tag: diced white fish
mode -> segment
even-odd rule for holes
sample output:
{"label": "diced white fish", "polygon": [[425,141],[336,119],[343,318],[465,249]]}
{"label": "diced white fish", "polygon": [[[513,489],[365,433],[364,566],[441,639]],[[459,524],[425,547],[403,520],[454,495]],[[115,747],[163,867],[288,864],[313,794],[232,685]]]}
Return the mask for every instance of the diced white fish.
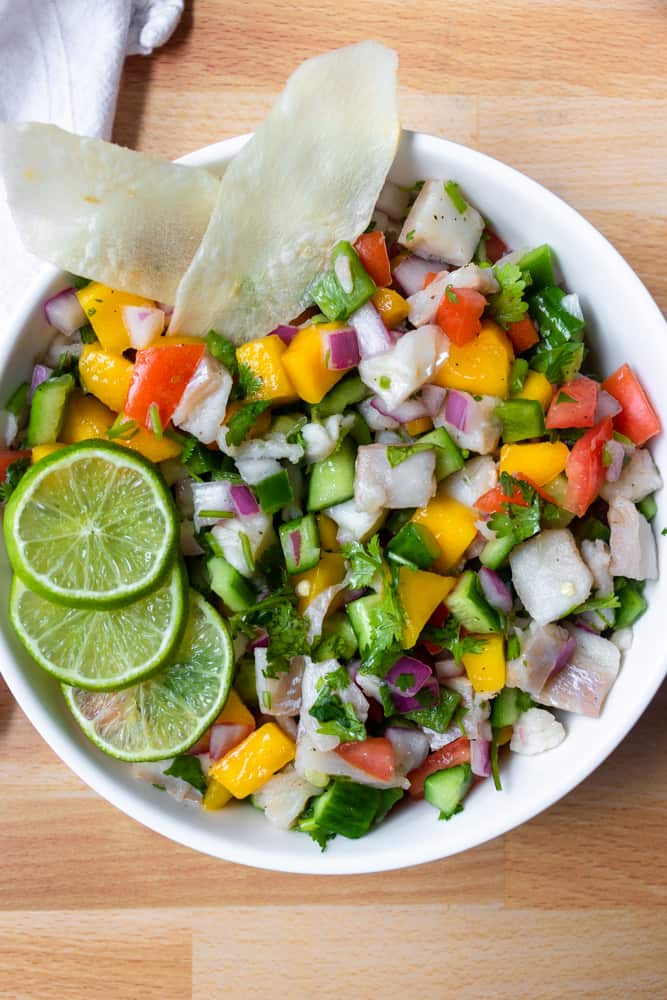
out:
{"label": "diced white fish", "polygon": [[488,694],[476,692],[466,676],[448,678],[443,681],[443,686],[455,691],[461,696],[461,703],[465,710],[462,714],[461,722],[466,736],[470,739],[490,740],[492,736],[491,726],[489,720],[491,708]]}
{"label": "diced white fish", "polygon": [[467,393],[460,393],[466,396],[468,401],[466,426],[463,431],[446,420],[445,413],[446,403],[442,408],[440,412],[434,419],[434,426],[439,427],[444,427],[459,447],[485,455],[493,453],[498,445],[502,428],[501,422],[496,414],[496,408],[502,400],[493,396],[482,396],[478,399]]}
{"label": "diced white fish", "polygon": [[618,479],[614,482],[605,482],[601,489],[601,495],[609,504],[615,497],[622,496],[636,504],[650,494],[661,488],[663,484],[662,476],[657,468],[650,452],[644,448],[636,448],[631,454]]}
{"label": "diced white fish", "polygon": [[658,574],[656,541],[649,523],[631,501],[622,496],[616,496],[610,503],[608,513],[608,521],[610,529],[610,550],[611,554],[610,569],[613,576],[622,576],[637,580],[656,579]]}
{"label": "diced white fish", "polygon": [[297,463],[302,459],[304,451],[303,446],[297,442],[289,442],[285,434],[274,431],[263,437],[244,441],[238,446],[228,445],[227,440],[228,425],[222,424],[217,437],[218,446],[223,453],[234,458],[251,459],[266,459],[271,458],[280,460],[284,459],[292,463]]}
{"label": "diced white fish", "polygon": [[537,623],[543,625],[561,618],[588,598],[593,582],[592,573],[581,557],[572,534],[567,528],[542,531],[514,548],[509,557],[514,588],[527,611]]}
{"label": "diced white fish", "polygon": [[371,430],[375,432],[396,430],[400,425],[397,420],[382,413],[373,406],[371,399],[367,399],[358,404],[357,409]]}
{"label": "diced white fish", "polygon": [[539,625],[532,621],[527,631],[519,633],[521,648],[520,656],[507,663],[507,686],[516,687],[537,697],[551,674],[558,658],[569,639],[569,634],[566,629],[555,624]]}
{"label": "diced white fish", "polygon": [[[252,576],[255,571],[255,562],[275,539],[272,517],[261,513],[240,518],[229,518],[215,525],[212,529],[212,534],[227,560],[238,572],[247,577]],[[248,553],[250,554],[252,565],[248,562]],[[246,542],[242,541],[245,535]]]}
{"label": "diced white fish", "polygon": [[338,524],[337,541],[341,544],[356,541],[364,542],[372,535],[383,521],[385,514],[384,510],[365,511],[360,508],[354,499],[325,509],[324,513]]}
{"label": "diced white fish", "polygon": [[427,733],[415,726],[407,727],[392,725],[387,727],[385,734],[392,744],[394,750],[395,768],[398,774],[406,775],[422,764],[429,752],[429,739]]}
{"label": "diced white fish", "polygon": [[580,628],[571,627],[567,630],[575,637],[576,646],[569,663],[546,683],[539,696],[541,704],[591,717],[598,717],[606,697],[617,676],[620,666],[620,650],[611,641]]}
{"label": "diced white fish", "polygon": [[349,428],[354,421],[353,417],[349,415],[335,414],[320,422],[308,422],[300,429],[304,441],[305,449],[304,455],[306,463],[312,463],[324,460],[335,450],[343,430]]}
{"label": "diced white fish", "polygon": [[398,241],[408,249],[428,259],[440,260],[460,266],[471,261],[484,228],[484,220],[477,210],[468,204],[464,212],[460,212],[446,191],[444,181],[431,179],[425,182],[409,212]]}
{"label": "diced white fish", "polygon": [[187,782],[180,778],[163,773],[173,765],[174,758],[152,762],[144,762],[131,765],[132,774],[137,779],[159,787],[179,802],[195,806],[201,804],[202,796],[200,792]]}
{"label": "diced white fish", "polygon": [[235,461],[238,472],[246,484],[251,485],[255,485],[270,476],[280,472],[282,467],[277,459],[269,458],[260,459],[246,458],[236,456]]}
{"label": "diced white fish", "polygon": [[[309,713],[316,700],[327,677],[340,670],[340,663],[334,659],[315,663],[308,657],[304,657],[304,669],[302,683],[302,700],[298,731],[297,744],[304,740],[320,751],[325,752],[332,750],[341,742],[338,736],[319,733],[321,723]],[[336,693],[344,704],[351,705],[358,720],[364,724],[368,716],[369,703],[358,686],[351,681],[347,684],[336,688]],[[316,765],[308,765],[311,770],[329,772],[325,769]]]}
{"label": "diced white fish", "polygon": [[490,456],[480,456],[467,461],[462,468],[445,478],[442,482],[440,489],[444,494],[457,500],[464,505],[473,508],[479,497],[496,486],[498,481],[498,473],[495,461]]}
{"label": "diced white fish", "polygon": [[358,368],[361,379],[382,401],[387,410],[391,412],[405,401],[433,376],[449,355],[449,340],[438,325],[427,325],[404,333],[388,351],[361,360]]}
{"label": "diced white fish", "polygon": [[309,799],[320,793],[321,789],[312,784],[296,771],[292,764],[275,775],[253,795],[253,799],[255,804],[264,810],[266,818],[277,828],[286,830],[291,828],[304,810]]}
{"label": "diced white fish", "polygon": [[448,286],[459,288],[469,288],[486,295],[499,291],[499,285],[492,268],[488,267],[483,268],[471,263],[450,272],[445,270],[438,272],[434,280],[424,288],[416,292],[407,299],[410,308],[409,317],[412,324],[416,326],[433,323],[439,306]]}
{"label": "diced white fish", "polygon": [[534,755],[555,748],[565,739],[565,730],[562,724],[549,712],[543,709],[533,707],[520,715],[514,726],[510,746],[511,751],[524,755]]}
{"label": "diced white fish", "polygon": [[261,647],[254,649],[255,669],[255,681],[259,707],[264,714],[276,716],[297,716],[301,708],[301,691],[304,668],[304,660],[302,656],[296,656],[291,659],[289,670],[281,672],[275,677],[267,676],[268,660],[267,649]]}
{"label": "diced white fish", "polygon": [[226,368],[205,352],[186,387],[172,418],[175,425],[207,445],[216,441],[223,420],[226,412],[232,387],[232,379]]}
{"label": "diced white fish", "polygon": [[313,643],[316,638],[322,634],[323,622],[336,596],[348,585],[347,577],[339,583],[334,584],[319,593],[315,599],[310,602],[304,613],[304,618],[307,623],[307,637],[309,643]]}
{"label": "diced white fish", "polygon": [[[593,575],[596,597],[606,597],[612,594],[614,589],[614,583],[610,568],[611,555],[609,545],[602,539],[591,540],[586,539],[581,542],[581,554]],[[601,631],[613,625],[615,618],[615,611],[612,607],[584,613],[583,618],[589,625],[597,631]]]}
{"label": "diced white fish", "polygon": [[392,468],[387,456],[387,446],[378,444],[360,446],[357,452],[355,471],[355,502],[360,509],[371,512],[386,509],[398,509],[425,506],[436,491],[435,468],[435,452],[431,450],[414,454]]}

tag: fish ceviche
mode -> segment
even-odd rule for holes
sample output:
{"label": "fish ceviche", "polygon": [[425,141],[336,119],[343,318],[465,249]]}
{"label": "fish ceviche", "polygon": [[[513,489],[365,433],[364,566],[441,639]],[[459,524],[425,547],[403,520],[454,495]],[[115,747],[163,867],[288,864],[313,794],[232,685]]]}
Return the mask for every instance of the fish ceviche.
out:
{"label": "fish ceviche", "polygon": [[[275,826],[307,833],[323,848],[331,837],[361,838],[403,801],[426,799],[446,821],[459,812],[478,781],[493,781],[500,791],[507,754],[539,755],[566,740],[568,712],[598,717],[632,640],[632,626],[645,610],[644,581],[657,578],[654,493],[663,483],[645,443],[661,431],[659,418],[628,363],[602,379],[590,365],[577,291],[562,289],[550,246],[511,250],[466,196],[465,177],[420,179],[408,188],[385,179],[396,147],[392,139],[360,205],[351,212],[349,192],[340,191],[342,232],[332,208],[332,231],[296,282],[292,301],[273,290],[275,255],[252,273],[249,266],[213,305],[202,305],[201,290],[224,250],[214,220],[237,159],[220,180],[199,178],[204,221],[171,298],[158,267],[149,289],[137,278],[110,283],[108,264],[83,268],[72,249],[61,265],[88,274],[44,303],[55,337],[0,416],[5,450],[0,456],[5,539],[13,569],[10,620],[35,661],[59,680],[74,718],[101,750],[133,765],[137,776],[211,812],[248,799]],[[253,177],[252,146],[270,131],[271,115],[251,144],[240,179]],[[381,62],[389,51],[367,42],[341,53],[370,52]],[[19,126],[12,137],[14,157],[32,135]],[[14,214],[28,245],[34,244],[20,206]]]}

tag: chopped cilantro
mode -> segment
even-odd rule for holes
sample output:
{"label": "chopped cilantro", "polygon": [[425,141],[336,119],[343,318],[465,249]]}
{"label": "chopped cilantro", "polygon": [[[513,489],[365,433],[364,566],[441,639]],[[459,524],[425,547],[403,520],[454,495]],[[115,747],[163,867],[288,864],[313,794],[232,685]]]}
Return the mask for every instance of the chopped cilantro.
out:
{"label": "chopped cilantro", "polygon": [[5,474],[5,478],[0,485],[0,502],[6,503],[18,485],[21,479],[30,466],[30,459],[26,457],[15,460],[7,468]]}
{"label": "chopped cilantro", "polygon": [[454,291],[453,287],[451,285],[447,285],[445,291],[445,295],[449,301],[450,301],[454,304],[458,304],[458,297]]}
{"label": "chopped cilantro", "polygon": [[407,233],[405,238],[407,243],[408,242],[414,240],[415,233],[415,229],[411,230]]}
{"label": "chopped cilantro", "polygon": [[[440,690],[438,704],[427,706],[421,709],[403,713],[402,718],[408,719],[422,726],[440,733],[444,732],[448,729],[454,714],[461,700],[461,696],[453,690],[443,686]],[[417,696],[418,701],[421,691]]]}
{"label": "chopped cilantro", "polygon": [[411,445],[387,445],[387,458],[389,463],[392,468],[399,465],[413,455],[424,452],[434,450],[434,445],[432,444],[417,442]]}
{"label": "chopped cilantro", "polygon": [[309,714],[321,724],[318,730],[318,734],[337,736],[342,742],[359,741],[366,739],[366,730],[364,725],[357,717],[352,705],[344,702],[337,692],[337,671],[324,676],[317,698],[309,710]]}
{"label": "chopped cilantro", "polygon": [[236,446],[240,445],[245,438],[257,419],[270,405],[270,400],[261,400],[244,405],[232,416],[229,421],[227,433],[227,445]]}
{"label": "chopped cilantro", "polygon": [[468,204],[462,194],[458,185],[455,181],[451,180],[444,183],[444,189],[454,206],[459,213],[464,214],[468,208]]}
{"label": "chopped cilantro", "polygon": [[349,585],[353,590],[372,586],[377,574],[383,571],[384,564],[378,535],[374,535],[366,547],[359,542],[352,542],[342,546],[342,552],[350,564]]}
{"label": "chopped cilantro", "polygon": [[567,393],[561,391],[558,395],[556,401],[557,404],[566,403],[576,403],[576,399]]}
{"label": "chopped cilantro", "polygon": [[215,331],[211,330],[206,337],[206,345],[207,349],[214,359],[220,362],[228,371],[233,376],[237,373],[238,369],[235,346],[227,339]]}
{"label": "chopped cilantro", "polygon": [[394,683],[395,687],[397,687],[399,691],[404,692],[408,691],[415,683],[415,677],[414,673],[401,673],[396,679]]}
{"label": "chopped cilantro", "polygon": [[443,627],[427,626],[422,633],[422,637],[430,642],[451,653],[456,663],[460,666],[464,655],[471,653],[482,653],[488,640],[468,635],[461,637],[462,626],[454,616],[450,616]]}
{"label": "chopped cilantro", "polygon": [[174,776],[188,783],[203,795],[206,791],[207,787],[207,781],[202,771],[200,762],[197,756],[193,754],[186,754],[175,758],[170,767],[164,771],[164,775]]}
{"label": "chopped cilantro", "polygon": [[276,677],[279,673],[287,671],[292,657],[307,654],[309,650],[306,621],[297,611],[295,606],[296,596],[290,587],[281,587],[268,597],[247,609],[232,616],[229,621],[235,633],[240,629],[250,636],[254,636],[256,629],[265,630],[269,636],[269,644],[267,650],[268,665],[265,674],[269,677]]}
{"label": "chopped cilantro", "polygon": [[520,641],[518,637],[514,634],[507,637],[506,654],[507,660],[517,659],[521,652]]}
{"label": "chopped cilantro", "polygon": [[494,267],[494,273],[501,289],[489,297],[488,309],[491,316],[506,330],[512,323],[520,321],[527,311],[528,305],[523,296],[525,290],[530,281],[529,275],[521,271],[517,264],[507,263],[499,267]]}
{"label": "chopped cilantro", "polygon": [[247,363],[243,362],[238,366],[238,384],[243,394],[247,398],[256,395],[262,385],[262,381],[261,377],[257,376],[251,367]]}
{"label": "chopped cilantro", "polygon": [[523,506],[509,502],[504,503],[505,512],[496,512],[489,518],[488,525],[496,534],[498,538],[513,538],[513,544],[517,544],[537,534],[540,530],[541,512],[541,498],[533,488],[526,482],[503,473],[500,479],[503,492],[508,498],[514,495],[515,488],[519,490],[522,498],[529,506]]}
{"label": "chopped cilantro", "polygon": [[80,337],[83,344],[90,344],[94,343],[97,339],[95,332],[90,324],[87,324],[78,331]]}
{"label": "chopped cilantro", "polygon": [[607,596],[591,598],[573,609],[568,614],[580,615],[586,612],[590,612],[619,607],[621,603],[617,595],[613,593]]}

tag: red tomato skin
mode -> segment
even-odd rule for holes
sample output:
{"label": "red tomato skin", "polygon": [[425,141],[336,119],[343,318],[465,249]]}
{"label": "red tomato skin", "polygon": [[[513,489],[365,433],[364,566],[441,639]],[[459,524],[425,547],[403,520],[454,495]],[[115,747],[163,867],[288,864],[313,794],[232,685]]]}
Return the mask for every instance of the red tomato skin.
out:
{"label": "red tomato skin", "polygon": [[149,348],[137,352],[132,378],[124,410],[126,416],[134,420],[141,426],[152,428],[149,411],[152,404],[157,406],[161,427],[166,427],[176,409],[186,387],[204,353],[204,344],[187,344]]}
{"label": "red tomato skin", "polygon": [[30,458],[31,454],[30,450],[8,450],[6,451],[0,451],[0,483],[4,482],[7,472],[8,467],[15,462],[21,459]]}
{"label": "red tomato skin", "polygon": [[355,241],[354,247],[365,269],[376,284],[381,287],[387,287],[392,284],[392,279],[389,256],[384,235],[380,230],[363,234]]}
{"label": "red tomato skin", "polygon": [[411,785],[409,791],[410,797],[418,799],[423,798],[425,780],[431,774],[470,761],[470,743],[467,737],[461,737],[430,754],[421,766],[408,774]]}
{"label": "red tomato skin", "polygon": [[[597,405],[599,389],[598,383],[586,376],[580,376],[561,386],[555,393],[549,408],[545,422],[547,429],[581,428],[593,427],[595,420],[595,412]],[[562,395],[570,397],[573,402],[565,400],[559,401]]]}
{"label": "red tomato skin", "polygon": [[458,346],[462,346],[474,340],[481,331],[481,317],[486,305],[485,297],[473,289],[452,287],[448,289],[441,301],[436,314],[436,322],[453,343]]}
{"label": "red tomato skin", "polygon": [[534,323],[530,317],[527,315],[520,320],[509,324],[507,330],[507,334],[513,345],[515,352],[519,354],[527,350],[539,342],[540,338]]}
{"label": "red tomato skin", "polygon": [[583,516],[599,494],[605,478],[605,470],[602,459],[604,445],[611,439],[613,432],[612,418],[608,417],[589,430],[574,444],[566,463],[567,487],[564,508],[578,516]]}
{"label": "red tomato skin", "polygon": [[395,758],[393,746],[387,737],[370,737],[365,740],[342,743],[335,748],[335,752],[344,760],[370,776],[382,781],[391,780],[395,774]]}
{"label": "red tomato skin", "polygon": [[490,263],[494,264],[506,254],[508,249],[506,245],[500,237],[492,231],[487,229],[485,232],[486,239],[485,246],[487,259]]}
{"label": "red tomato skin", "polygon": [[614,419],[614,424],[617,431],[626,436],[636,445],[641,446],[662,430],[661,422],[637,377],[626,362],[602,383],[602,388],[614,396],[623,409]]}

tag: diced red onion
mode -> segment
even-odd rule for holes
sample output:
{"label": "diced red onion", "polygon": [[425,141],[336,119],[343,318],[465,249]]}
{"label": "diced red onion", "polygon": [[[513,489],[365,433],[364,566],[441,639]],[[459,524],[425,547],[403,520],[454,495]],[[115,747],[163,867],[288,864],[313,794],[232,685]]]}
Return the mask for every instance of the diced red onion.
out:
{"label": "diced red onion", "polygon": [[280,325],[272,331],[270,335],[277,335],[287,347],[289,346],[298,332],[299,328],[295,326],[285,325]]}
{"label": "diced red onion", "polygon": [[74,288],[71,287],[63,290],[45,301],[43,308],[47,322],[61,333],[70,336],[86,324],[86,317],[77,297]]}
{"label": "diced red onion", "polygon": [[167,303],[157,301],[156,306],[165,313],[165,317],[169,317],[173,314],[174,306]]}
{"label": "diced red onion", "polygon": [[301,532],[298,529],[289,533],[289,539],[292,550],[294,562],[298,565],[300,561],[302,542]]}
{"label": "diced red onion", "polygon": [[[413,711],[418,711],[424,708],[424,704],[415,696],[407,696],[392,692],[392,699],[395,707],[398,713],[402,714]],[[439,687],[437,679],[432,675],[431,678],[424,683],[419,692],[420,695],[424,692],[430,692],[436,702],[439,695]]]}
{"label": "diced red onion", "polygon": [[618,401],[609,393],[606,390],[600,389],[597,396],[597,401],[594,419],[595,425],[607,417],[614,417],[620,412],[622,408]]}
{"label": "diced red onion", "polygon": [[428,755],[429,751],[429,740],[425,733],[419,728],[400,726],[388,726],[384,734],[390,741],[394,749],[396,771],[400,774],[407,774],[422,764]]}
{"label": "diced red onion", "polygon": [[326,353],[327,359],[327,367],[333,371],[344,371],[358,365],[360,360],[360,350],[356,331],[350,328],[330,332],[326,335],[327,345]]}
{"label": "diced red onion", "polygon": [[554,661],[553,666],[548,677],[552,677],[558,673],[569,663],[570,659],[576,648],[576,639],[571,635],[564,643]]}
{"label": "diced red onion", "polygon": [[461,676],[465,673],[463,665],[457,664],[455,658],[447,658],[442,660],[438,660],[434,665],[434,670],[439,681],[444,681],[452,678]]}
{"label": "diced red onion", "polygon": [[296,741],[298,731],[298,727],[296,719],[290,716],[282,715],[275,715],[277,716],[270,717],[268,721],[271,721],[278,725],[292,740]]}
{"label": "diced red onion", "polygon": [[363,359],[375,356],[391,349],[393,342],[390,334],[373,303],[369,301],[349,317],[349,324],[356,330],[360,357]]}
{"label": "diced red onion", "polygon": [[589,622],[580,617],[575,620],[576,627],[590,634],[597,635],[600,633],[593,628],[592,628]]}
{"label": "diced red onion", "polygon": [[[430,667],[421,661],[409,656],[401,656],[391,667],[384,678],[392,693],[404,696],[408,698],[416,695],[433,675]],[[406,687],[397,685],[399,678],[406,675],[412,676],[412,682]]]}
{"label": "diced red onion", "polygon": [[32,374],[30,388],[28,397],[28,401],[31,402],[35,391],[38,386],[52,375],[53,371],[52,367],[40,364],[34,366]]}
{"label": "diced red onion", "polygon": [[212,761],[216,761],[240,743],[254,730],[250,724],[220,723],[211,727],[209,742],[209,753]]}
{"label": "diced red onion", "polygon": [[430,416],[429,412],[422,399],[418,398],[408,400],[391,410],[387,408],[380,397],[374,396],[370,401],[371,406],[378,411],[381,415],[389,418],[400,424],[407,423],[414,420]]}
{"label": "diced red onion", "polygon": [[623,467],[623,463],[625,455],[625,450],[622,444],[614,439],[610,439],[604,446],[604,452],[610,460],[609,464],[605,471],[605,477],[608,482],[616,482],[620,477]]}
{"label": "diced red onion", "polygon": [[439,413],[445,400],[446,390],[440,386],[427,384],[422,387],[421,395],[429,415],[432,419]]}
{"label": "diced red onion", "polygon": [[469,401],[466,395],[456,390],[448,390],[445,405],[445,420],[461,431],[465,432],[468,418]]}
{"label": "diced red onion", "polygon": [[269,642],[269,636],[266,631],[251,641],[248,645],[248,650],[253,650],[259,648],[268,648]]}
{"label": "diced red onion", "polygon": [[427,274],[436,270],[438,266],[432,262],[424,260],[416,255],[410,255],[393,270],[392,275],[397,284],[399,284],[404,294],[410,296],[423,289],[425,279]]}
{"label": "diced red onion", "polygon": [[490,749],[491,745],[490,741],[482,739],[470,739],[470,759],[471,769],[473,774],[481,777],[488,777],[491,773]]}
{"label": "diced red onion", "polygon": [[347,670],[351,680],[356,683],[356,681],[360,666],[360,660],[356,660],[351,662],[347,666]]}
{"label": "diced red onion", "polygon": [[162,334],[165,324],[165,313],[161,309],[144,306],[125,305],[122,309],[122,321],[128,333],[131,346],[136,350],[140,350],[149,346]]}
{"label": "diced red onion", "polygon": [[236,511],[239,516],[252,516],[260,512],[260,508],[254,495],[247,485],[232,485],[230,489],[231,499],[233,505]]}
{"label": "diced red onion", "polygon": [[509,614],[512,609],[513,602],[510,590],[500,576],[494,571],[485,566],[479,570],[478,577],[483,592],[486,599],[491,606],[497,610],[505,614]]}

